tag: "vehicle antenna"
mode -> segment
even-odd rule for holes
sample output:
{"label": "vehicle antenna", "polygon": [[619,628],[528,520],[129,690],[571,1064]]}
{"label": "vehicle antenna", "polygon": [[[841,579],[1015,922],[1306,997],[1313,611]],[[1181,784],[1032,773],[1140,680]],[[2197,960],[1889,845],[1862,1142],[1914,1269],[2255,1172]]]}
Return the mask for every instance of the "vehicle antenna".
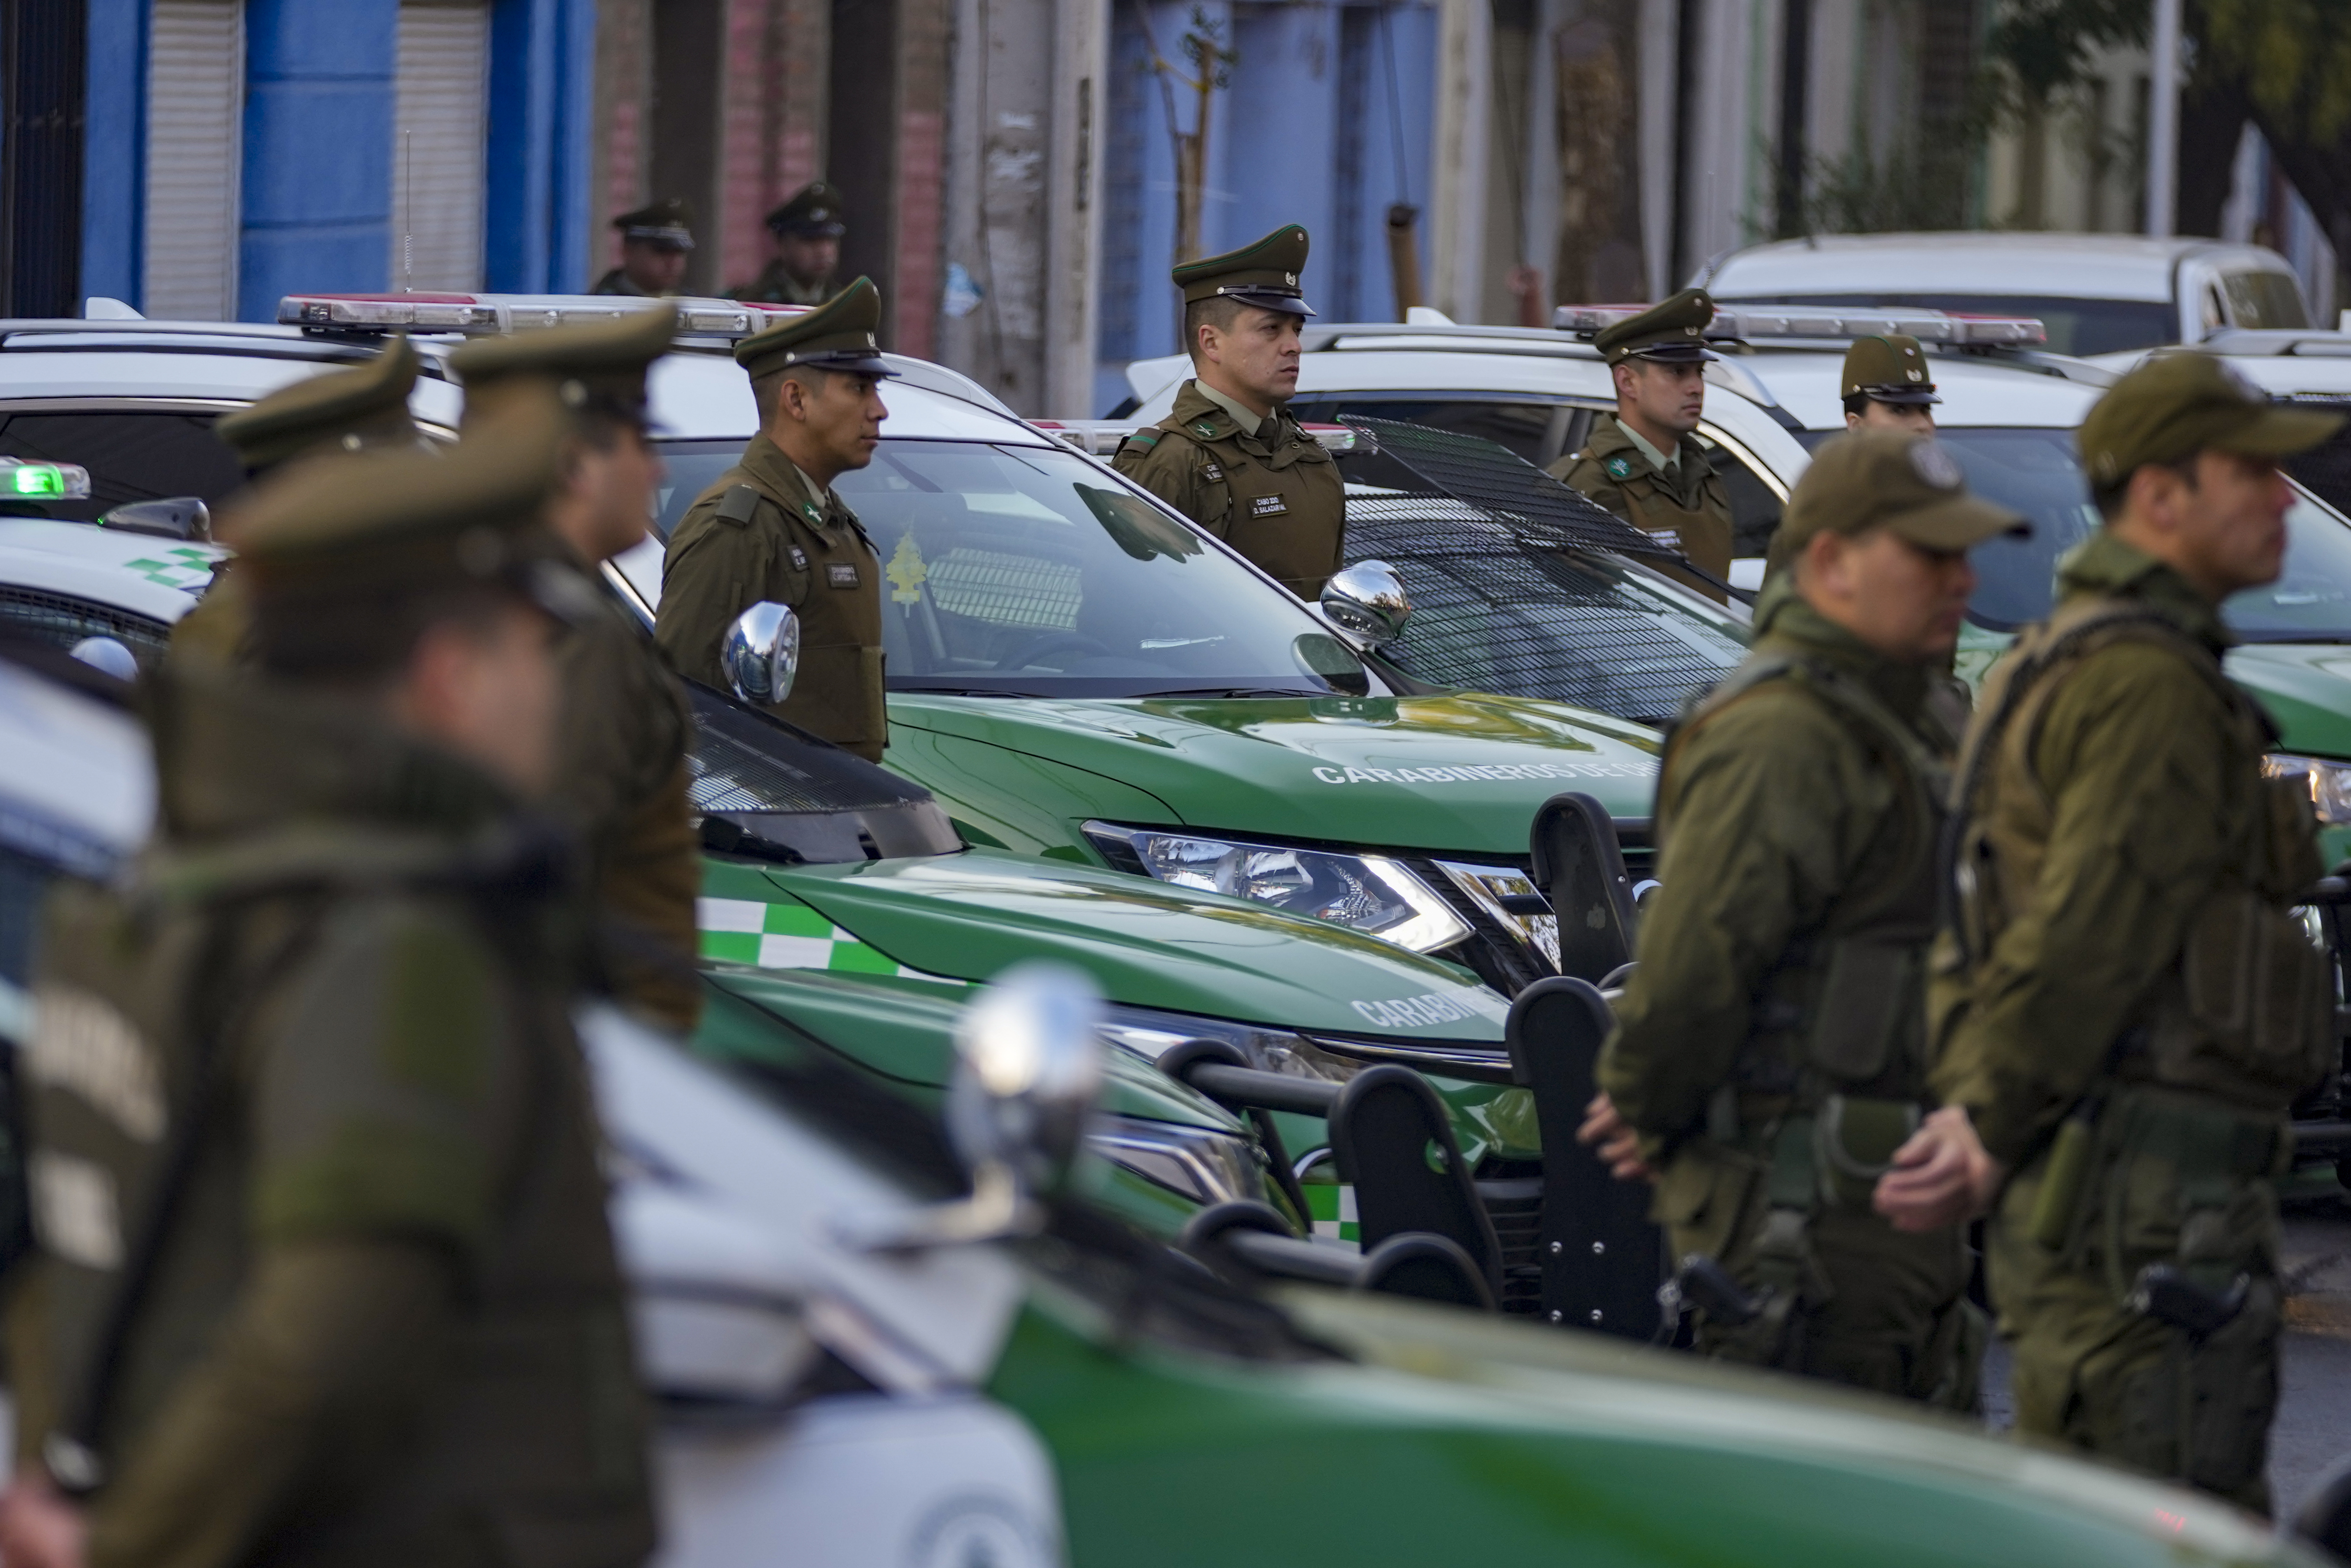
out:
{"label": "vehicle antenna", "polygon": [[402,156],[403,171],[402,264],[402,293],[413,292],[413,128],[402,131]]}

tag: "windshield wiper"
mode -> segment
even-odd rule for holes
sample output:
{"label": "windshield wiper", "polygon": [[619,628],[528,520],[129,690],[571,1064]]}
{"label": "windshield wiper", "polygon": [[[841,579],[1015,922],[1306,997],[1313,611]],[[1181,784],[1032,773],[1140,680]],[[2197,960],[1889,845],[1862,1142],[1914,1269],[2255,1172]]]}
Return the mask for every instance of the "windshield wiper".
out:
{"label": "windshield wiper", "polygon": [[1030,697],[1043,695],[1036,692],[998,688],[981,688],[925,684],[904,684],[894,681],[887,683],[887,692],[906,695],[929,695],[981,697]]}
{"label": "windshield wiper", "polygon": [[1229,686],[1155,690],[1137,694],[1132,700],[1186,697],[1217,698],[1311,698],[1348,695],[1332,690],[1319,691],[1298,688]]}

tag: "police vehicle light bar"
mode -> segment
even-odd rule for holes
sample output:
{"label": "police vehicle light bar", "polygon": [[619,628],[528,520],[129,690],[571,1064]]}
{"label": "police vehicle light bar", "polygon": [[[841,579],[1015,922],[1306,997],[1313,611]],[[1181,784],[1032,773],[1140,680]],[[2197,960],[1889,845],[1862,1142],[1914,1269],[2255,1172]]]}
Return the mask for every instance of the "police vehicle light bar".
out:
{"label": "police vehicle light bar", "polygon": [[[1107,457],[1114,454],[1126,437],[1144,428],[1130,420],[1058,421],[1029,420],[1029,426],[1087,455]],[[1335,457],[1375,449],[1371,434],[1343,424],[1305,423],[1301,428],[1326,451]]]}
{"label": "police vehicle light bar", "polygon": [[14,497],[37,499],[77,499],[89,497],[91,491],[90,476],[85,467],[76,465],[42,462],[0,456],[0,490]]}
{"label": "police vehicle light bar", "polygon": [[[2048,340],[2045,328],[2039,319],[1951,314],[1929,309],[1740,305],[1719,307],[1706,337],[1748,340],[1784,339],[1848,339],[1884,333],[1908,335],[1923,342],[1964,346],[2041,347]],[[1622,305],[1568,305],[1556,308],[1552,323],[1557,329],[1589,338],[1611,325],[1639,314],[1650,307]]]}
{"label": "police vehicle light bar", "polygon": [[[659,303],[592,296],[545,295],[383,294],[380,295],[294,295],[282,298],[277,318],[282,325],[367,331],[411,328],[419,331],[493,334],[608,320]],[[787,317],[803,313],[805,307],[769,307],[715,298],[677,298],[680,335],[739,340]]]}

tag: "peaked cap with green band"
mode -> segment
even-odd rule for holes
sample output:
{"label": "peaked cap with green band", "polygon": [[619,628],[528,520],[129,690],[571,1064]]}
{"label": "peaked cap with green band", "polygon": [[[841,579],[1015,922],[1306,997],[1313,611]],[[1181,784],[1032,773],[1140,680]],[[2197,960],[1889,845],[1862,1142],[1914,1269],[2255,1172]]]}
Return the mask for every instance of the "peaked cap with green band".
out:
{"label": "peaked cap with green band", "polygon": [[2206,449],[2257,458],[2280,458],[2304,452],[2331,438],[2345,423],[2343,415],[2279,405],[2218,356],[2193,350],[2180,350],[2153,356],[2116,382],[2090,411],[2077,433],[2078,448],[2095,486],[2117,487],[2139,466],[2179,463]]}
{"label": "peaked cap with green band", "polygon": [[733,356],[753,380],[800,366],[881,376],[894,374],[879,354],[878,337],[882,308],[879,293],[870,277],[861,277],[834,298],[802,314],[793,315],[737,343]]}
{"label": "peaked cap with green band", "polygon": [[1704,290],[1691,287],[1631,318],[1599,330],[1592,341],[1612,365],[1632,357],[1665,363],[1698,363],[1719,357],[1704,349],[1701,339],[1715,317],[1715,304]]}
{"label": "peaked cap with green band", "polygon": [[499,408],[517,393],[535,397],[552,393],[569,409],[606,413],[639,422],[644,417],[647,368],[672,347],[678,315],[674,305],[663,301],[618,311],[611,319],[475,339],[455,350],[447,362],[463,382],[466,395],[463,423],[470,433],[482,415]]}
{"label": "peaked cap with green band", "polygon": [[363,364],[304,379],[216,422],[213,429],[250,472],[267,471],[297,457],[392,446],[413,447],[422,435],[409,412],[408,399],[418,374],[420,358],[404,335],[392,337],[373,359]]}
{"label": "peaked cap with green band", "polygon": [[690,252],[696,247],[692,231],[695,214],[689,201],[674,198],[657,202],[611,219],[611,226],[621,232],[624,239],[646,241],[664,248]]}
{"label": "peaked cap with green band", "polygon": [[1186,305],[1224,297],[1247,305],[1287,314],[1308,316],[1315,314],[1303,300],[1300,281],[1309,256],[1309,236],[1304,227],[1290,224],[1238,250],[1180,264],[1172,270],[1172,279],[1182,290]]}
{"label": "peaked cap with green band", "polygon": [[1875,401],[1896,405],[1925,406],[1940,402],[1923,347],[1916,338],[1899,333],[1857,337],[1849,347],[1843,364],[1840,398],[1864,394]]}
{"label": "peaked cap with green band", "polygon": [[839,193],[827,183],[820,180],[808,184],[767,215],[766,225],[774,235],[807,237],[840,237],[847,231],[841,216],[842,204]]}

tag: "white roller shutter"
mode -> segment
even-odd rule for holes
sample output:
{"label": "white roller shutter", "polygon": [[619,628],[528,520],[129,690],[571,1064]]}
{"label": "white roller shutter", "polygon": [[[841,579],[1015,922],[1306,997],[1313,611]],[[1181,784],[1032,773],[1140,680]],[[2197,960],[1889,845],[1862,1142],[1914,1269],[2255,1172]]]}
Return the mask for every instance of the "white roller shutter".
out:
{"label": "white roller shutter", "polygon": [[244,68],[243,10],[240,0],[153,0],[151,18],[142,299],[144,313],[153,319],[229,319],[235,315]]}
{"label": "white roller shutter", "polygon": [[407,0],[400,6],[393,148],[392,252],[388,278],[393,289],[465,292],[479,288],[482,277],[488,7],[479,0]]}

